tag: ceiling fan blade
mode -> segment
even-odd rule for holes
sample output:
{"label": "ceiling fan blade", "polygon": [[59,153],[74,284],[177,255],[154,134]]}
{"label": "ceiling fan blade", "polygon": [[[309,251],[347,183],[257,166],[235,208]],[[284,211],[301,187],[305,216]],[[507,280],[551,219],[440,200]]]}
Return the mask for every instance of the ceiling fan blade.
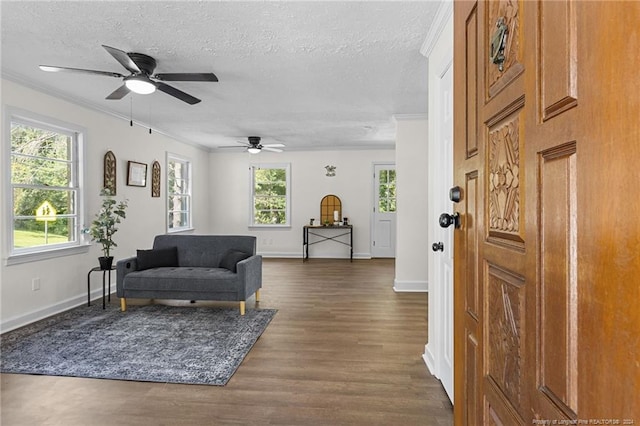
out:
{"label": "ceiling fan blade", "polygon": [[151,76],[154,78],[164,81],[199,81],[218,82],[218,79],[215,74],[211,73],[162,73]]}
{"label": "ceiling fan blade", "polygon": [[108,51],[122,66],[132,73],[140,73],[141,71],[134,61],[128,56],[126,52],[106,45],[101,46]]}
{"label": "ceiling fan blade", "polygon": [[284,144],[280,143],[277,143],[273,144],[263,144],[262,146],[265,148],[269,147],[272,148],[284,148],[285,146]]}
{"label": "ceiling fan blade", "polygon": [[39,65],[39,68],[44,71],[51,72],[72,72],[88,74],[101,75],[113,77],[118,77],[120,78],[125,77],[121,74],[113,72],[93,70],[76,68],[45,65]]}
{"label": "ceiling fan blade", "polygon": [[158,90],[162,91],[183,101],[191,105],[201,102],[201,100],[190,95],[180,90],[161,82],[154,82]]}
{"label": "ceiling fan blade", "polygon": [[275,148],[267,146],[262,146],[261,150],[276,152],[283,152],[283,150],[278,148]]}
{"label": "ceiling fan blade", "polygon": [[122,84],[124,85],[121,86],[105,98],[111,100],[117,100],[121,99],[127,95],[129,92],[130,94],[130,89],[128,89],[126,85]]}
{"label": "ceiling fan blade", "polygon": [[244,149],[248,147],[246,146],[219,146],[215,148],[221,148],[228,149],[226,148],[237,149],[239,148]]}

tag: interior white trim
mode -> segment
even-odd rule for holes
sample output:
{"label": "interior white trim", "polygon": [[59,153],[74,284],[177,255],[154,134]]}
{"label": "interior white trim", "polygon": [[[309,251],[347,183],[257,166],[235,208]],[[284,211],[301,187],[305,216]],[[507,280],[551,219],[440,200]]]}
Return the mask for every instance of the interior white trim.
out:
{"label": "interior white trim", "polygon": [[[300,259],[302,262],[302,248],[299,252],[269,252],[257,251],[256,254],[260,255],[264,258],[287,258]],[[325,255],[311,256],[310,254],[309,260],[318,259],[342,259],[349,260],[349,256],[337,257],[334,255]],[[370,253],[353,253],[353,259],[368,260],[372,259]]]}
{"label": "interior white trim", "polygon": [[[21,327],[34,322],[50,317],[54,315],[86,304],[88,295],[84,292],[74,297],[60,302],[28,313],[10,318],[0,323],[0,332],[4,333]],[[91,291],[90,296],[91,300],[95,301],[102,298],[102,288],[100,284],[99,288]],[[111,291],[115,288],[113,282],[108,290]]]}
{"label": "interior white trim", "polygon": [[420,281],[399,280],[395,279],[393,288],[395,292],[428,292],[428,282],[420,280]]}
{"label": "interior white trim", "polygon": [[93,104],[54,89],[36,84],[10,72],[2,71],[1,77],[30,89],[40,92],[46,95],[54,97],[88,109],[97,112],[125,121],[127,125],[132,121],[134,125],[147,129],[151,128],[153,132],[166,136],[179,142],[205,150],[212,153],[214,149],[163,131],[140,120],[132,120],[130,116],[121,115],[106,109],[100,108]]}
{"label": "interior white trim", "polygon": [[425,350],[422,356],[423,359],[430,373],[436,377],[437,369],[435,365],[435,358],[432,352],[429,344],[425,344]]}
{"label": "interior white trim", "polygon": [[453,12],[453,0],[442,0],[431,25],[429,31],[419,52],[426,57],[429,57],[448,21]]}
{"label": "interior white trim", "polygon": [[428,120],[428,114],[420,113],[418,114],[395,114],[392,116],[393,122],[397,124],[397,122],[402,121]]}

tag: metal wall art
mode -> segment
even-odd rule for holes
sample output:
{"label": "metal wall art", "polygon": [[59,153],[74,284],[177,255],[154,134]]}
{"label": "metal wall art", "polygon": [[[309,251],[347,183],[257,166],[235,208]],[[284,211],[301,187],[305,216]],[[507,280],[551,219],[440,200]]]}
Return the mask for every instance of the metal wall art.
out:
{"label": "metal wall art", "polygon": [[154,161],[152,165],[152,175],[151,192],[152,197],[160,197],[160,190],[161,182],[160,184],[161,176],[161,169],[160,165],[158,161]]}
{"label": "metal wall art", "polygon": [[327,165],[326,167],[325,165],[326,172],[326,176],[329,177],[335,177],[336,173],[336,166],[331,165]]}
{"label": "metal wall art", "polygon": [[103,187],[109,191],[111,195],[116,195],[116,158],[112,151],[108,151],[104,157],[103,183]]}

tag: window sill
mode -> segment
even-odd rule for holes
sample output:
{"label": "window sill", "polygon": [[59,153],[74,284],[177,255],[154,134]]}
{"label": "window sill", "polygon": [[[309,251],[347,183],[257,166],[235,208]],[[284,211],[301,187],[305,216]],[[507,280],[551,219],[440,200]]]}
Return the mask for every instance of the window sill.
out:
{"label": "window sill", "polygon": [[7,266],[12,265],[34,262],[46,260],[61,257],[87,253],[89,250],[90,244],[82,244],[82,245],[48,250],[44,250],[36,252],[17,254],[12,255],[7,258],[5,263]]}
{"label": "window sill", "polygon": [[248,228],[251,229],[263,229],[261,230],[270,229],[276,229],[291,228],[292,226],[288,224],[282,224],[280,225],[249,225]]}
{"label": "window sill", "polygon": [[186,228],[171,229],[167,230],[167,234],[173,234],[187,232],[192,232],[196,229],[195,228],[189,227],[184,227]]}

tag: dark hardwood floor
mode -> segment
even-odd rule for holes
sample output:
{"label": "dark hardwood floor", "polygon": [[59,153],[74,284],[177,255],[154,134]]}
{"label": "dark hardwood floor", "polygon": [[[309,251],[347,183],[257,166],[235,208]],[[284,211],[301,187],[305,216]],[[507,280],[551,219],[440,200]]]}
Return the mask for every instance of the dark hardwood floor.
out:
{"label": "dark hardwood floor", "polygon": [[[276,316],[225,387],[201,386],[7,374],[1,374],[1,426],[27,425],[367,425],[452,425],[452,408],[439,381],[429,374],[421,357],[427,338],[427,295],[418,293],[397,293],[393,292],[394,262],[390,259],[360,260],[356,261],[313,259],[305,263],[296,259],[265,259],[260,307],[278,309]],[[247,304],[247,310],[255,306],[252,298]],[[119,303],[115,296],[111,303]]]}

